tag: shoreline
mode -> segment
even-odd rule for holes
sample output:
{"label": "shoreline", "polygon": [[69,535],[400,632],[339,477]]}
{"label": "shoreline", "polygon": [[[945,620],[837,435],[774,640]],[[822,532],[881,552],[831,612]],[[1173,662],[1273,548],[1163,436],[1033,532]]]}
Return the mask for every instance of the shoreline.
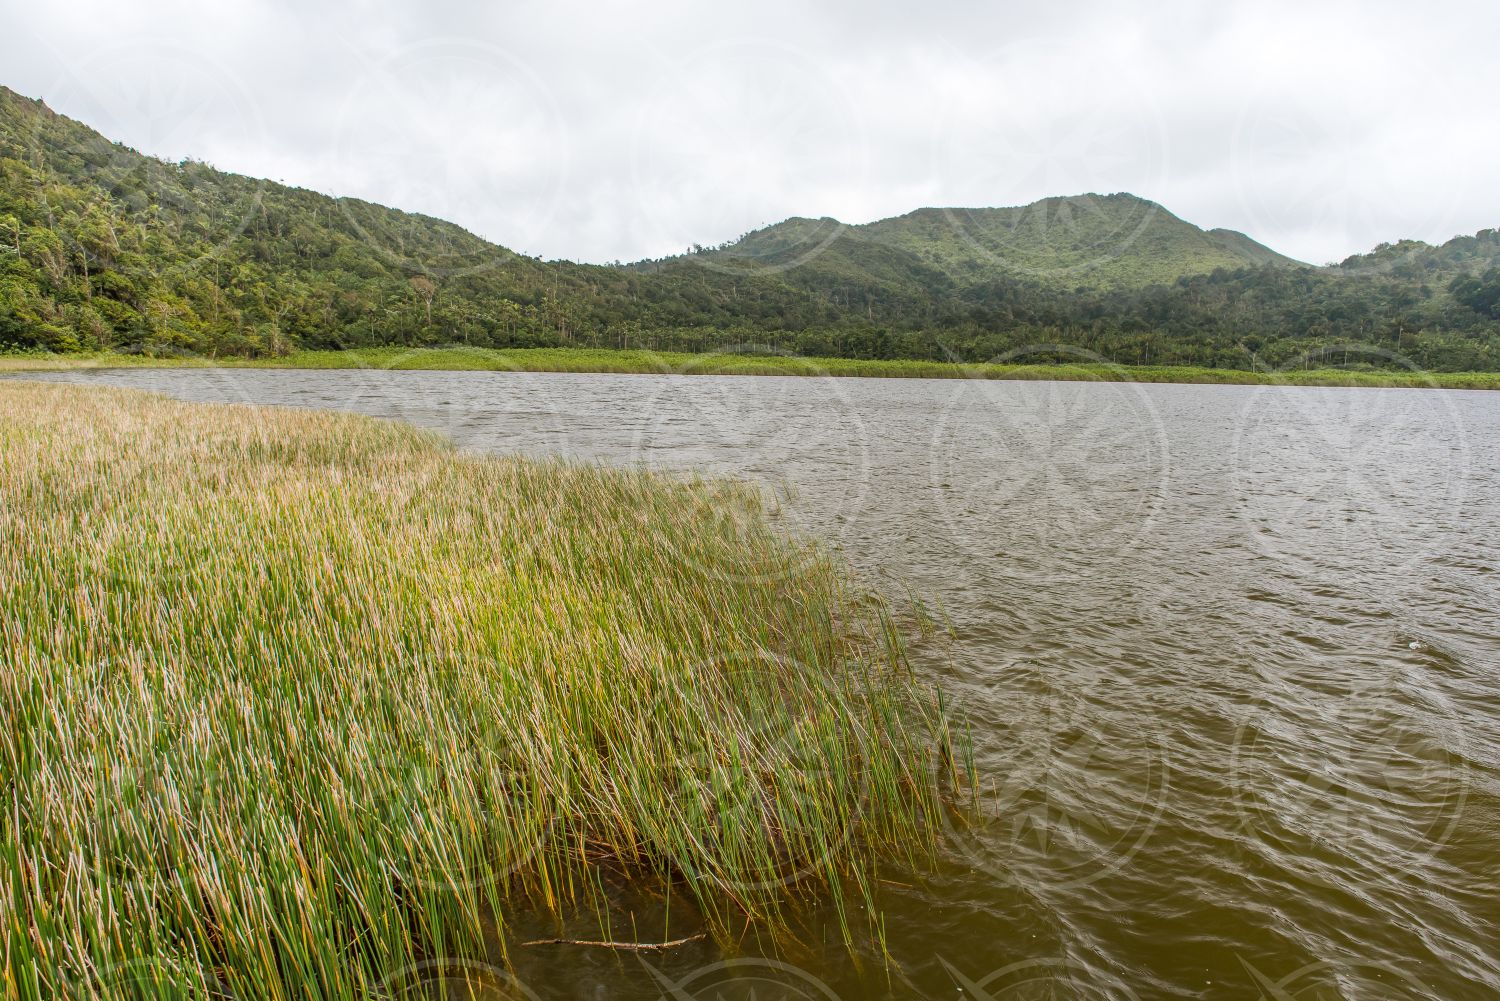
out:
{"label": "shoreline", "polygon": [[1031,365],[833,358],[577,348],[374,348],[343,351],[301,351],[277,358],[158,358],[132,354],[28,355],[0,356],[0,373],[127,368],[373,369],[386,370],[555,372],[564,373],[934,379],[970,378],[991,381],[1082,381],[1220,385],[1316,386],[1350,388],[1402,388],[1500,390],[1500,372],[1391,372],[1367,370],[1315,369],[1261,372],[1176,366],[1083,365],[1079,364]]}

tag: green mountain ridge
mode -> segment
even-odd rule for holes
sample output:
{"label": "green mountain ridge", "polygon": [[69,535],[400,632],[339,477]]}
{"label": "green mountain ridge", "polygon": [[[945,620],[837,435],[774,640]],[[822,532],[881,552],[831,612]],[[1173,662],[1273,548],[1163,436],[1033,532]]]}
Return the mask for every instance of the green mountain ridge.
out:
{"label": "green mountain ridge", "polygon": [[1252,266],[1271,264],[1287,267],[1310,267],[1311,265],[1281,254],[1257,242],[1242,232],[1225,228],[1216,228],[1206,231],[1206,235],[1227,252],[1242,261]]}
{"label": "green mountain ridge", "polygon": [[1500,367],[1500,237],[1491,229],[1435,247],[1410,241],[1385,245],[1330,269],[1307,268],[1232,230],[1202,230],[1145,199],[1126,194],[1064,196],[1010,209],[924,209],[858,226],[825,219],[789,219],[717,248],[620,267],[544,261],[508,250],[444,220],[229,173],[195,161],[171,163],[136,152],[32,100],[0,87],[0,350],[112,349],[156,354],[277,355],[291,350],[433,345],[622,347],[693,351],[735,348],[826,356],[980,361],[1008,357],[1241,367],[1283,366],[1352,342],[1368,346],[1369,364],[1488,370]]}
{"label": "green mountain ridge", "polygon": [[937,271],[957,286],[1012,277],[1060,287],[1128,287],[1170,282],[1185,276],[1269,264],[1290,267],[1308,267],[1231,230],[1204,230],[1183,220],[1156,203],[1127,193],[1050,197],[1028,205],[1003,208],[923,208],[898,216],[861,224],[846,224],[832,218],[793,218],[753,232],[714,251],[719,260],[751,267],[757,262],[780,264],[792,259],[809,261],[840,241],[852,241],[903,252],[911,269]]}
{"label": "green mountain ridge", "polygon": [[1013,275],[1066,286],[1140,286],[1174,281],[1181,277],[1272,262],[1297,267],[1304,266],[1245,238],[1243,250],[1181,219],[1155,202],[1127,193],[1056,196],[1018,207],[923,209],[864,227],[874,239],[911,250],[958,279],[982,281]]}

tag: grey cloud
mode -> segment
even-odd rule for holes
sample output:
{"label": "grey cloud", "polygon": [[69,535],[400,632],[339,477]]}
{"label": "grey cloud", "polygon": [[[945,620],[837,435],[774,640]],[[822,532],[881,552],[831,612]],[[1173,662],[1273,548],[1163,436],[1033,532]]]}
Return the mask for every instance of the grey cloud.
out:
{"label": "grey cloud", "polygon": [[66,6],[8,4],[1,81],[140,149],[441,216],[525,253],[597,261],[655,256],[725,239],[796,213],[864,221],[926,205],[1013,204],[1052,194],[1132,189],[1202,225],[1235,227],[1291,255],[1324,262],[1403,236],[1436,240],[1500,223],[1500,189],[1491,182],[1500,143],[1488,109],[1500,72],[1487,49],[1500,26],[1500,10],[1486,3],[1284,3],[854,4],[401,3],[373,0],[348,6],[232,1],[213,5],[84,1]]}

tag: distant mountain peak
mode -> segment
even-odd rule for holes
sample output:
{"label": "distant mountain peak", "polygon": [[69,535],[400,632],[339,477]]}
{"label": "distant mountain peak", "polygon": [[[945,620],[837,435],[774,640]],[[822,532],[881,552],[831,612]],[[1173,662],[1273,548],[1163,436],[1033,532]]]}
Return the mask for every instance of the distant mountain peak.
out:
{"label": "distant mountain peak", "polygon": [[1388,244],[1332,268],[1305,270],[1289,282],[1280,269],[1307,268],[1230,229],[1199,229],[1152,200],[1127,192],[1062,195],[1012,207],[925,207],[872,223],[848,224],[826,216],[800,216],[764,227],[722,246],[626,267],[598,266],[520,256],[446,221],[218,170],[200,161],[169,162],[137,152],[30,99],[0,87],[0,347],[264,356],[301,348],[454,344],[501,347],[570,345],[700,351],[755,344],[817,356],[987,359],[1033,344],[1062,345],[1127,364],[1289,365],[1322,342],[1373,340],[1388,352],[1445,368],[1493,368],[1500,353],[1500,234],[1488,230],[1434,247],[1412,240]]}
{"label": "distant mountain peak", "polygon": [[831,218],[794,217],[748,234],[717,251],[726,258],[783,267],[793,260],[812,267],[818,255],[838,249],[846,260],[831,263],[843,270],[860,267],[853,259],[871,255],[874,246],[886,252],[880,263],[884,273],[900,265],[889,253],[907,256],[911,272],[938,273],[955,287],[1014,277],[1056,286],[1122,287],[1171,282],[1184,276],[1267,265],[1305,267],[1236,231],[1199,229],[1152,200],[1127,192],[1050,196],[1025,205],[1002,207],[922,207],[897,216],[860,224],[845,224]]}

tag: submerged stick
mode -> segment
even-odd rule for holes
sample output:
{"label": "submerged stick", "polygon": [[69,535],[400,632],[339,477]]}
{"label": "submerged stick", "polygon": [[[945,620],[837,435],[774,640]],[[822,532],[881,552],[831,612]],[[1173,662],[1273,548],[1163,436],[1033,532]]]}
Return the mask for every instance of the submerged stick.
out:
{"label": "submerged stick", "polygon": [[634,951],[659,951],[683,945],[704,939],[707,932],[702,932],[680,939],[658,943],[640,943],[578,940],[559,938],[536,940],[524,942],[521,946],[556,945],[569,945],[595,947]]}

